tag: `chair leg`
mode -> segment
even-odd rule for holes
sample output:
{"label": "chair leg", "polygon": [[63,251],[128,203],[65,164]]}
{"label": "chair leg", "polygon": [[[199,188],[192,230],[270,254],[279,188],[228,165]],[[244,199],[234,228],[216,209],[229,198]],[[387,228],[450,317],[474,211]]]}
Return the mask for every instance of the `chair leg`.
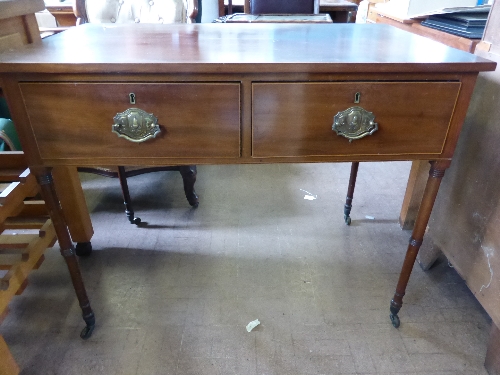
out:
{"label": "chair leg", "polygon": [[347,226],[351,224],[350,212],[351,212],[353,196],[357,175],[359,164],[359,162],[353,162],[351,166],[351,170],[346,201],[344,208],[344,220]]}
{"label": "chair leg", "polygon": [[184,189],[186,197],[190,205],[194,207],[198,207],[199,203],[198,197],[194,189],[194,185],[196,181],[197,170],[195,165],[190,166],[181,166],[179,170],[183,180]]}
{"label": "chair leg", "polygon": [[120,182],[125,208],[125,212],[127,217],[131,224],[140,224],[141,220],[140,218],[134,216],[134,212],[132,207],[126,175],[125,168],[122,166],[118,166],[118,177]]}

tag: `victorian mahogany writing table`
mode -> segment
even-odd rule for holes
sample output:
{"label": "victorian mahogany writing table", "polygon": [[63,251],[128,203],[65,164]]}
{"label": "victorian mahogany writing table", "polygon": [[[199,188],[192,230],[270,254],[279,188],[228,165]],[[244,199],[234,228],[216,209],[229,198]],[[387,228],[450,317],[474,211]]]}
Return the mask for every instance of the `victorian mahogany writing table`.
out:
{"label": "victorian mahogany writing table", "polygon": [[52,216],[63,255],[67,262],[87,326],[81,336],[89,337],[94,326],[94,317],[80,274],[74,251],[52,182],[51,168],[57,166],[206,164],[431,160],[429,179],[390,310],[393,324],[399,326],[398,314],[406,287],[442,177],[449,166],[478,72],[496,69],[494,63],[386,25],[319,24],[233,24],[169,25],[136,24],[115,26],[85,25],[50,38],[39,44],[0,55],[0,78],[32,170],[36,174]]}

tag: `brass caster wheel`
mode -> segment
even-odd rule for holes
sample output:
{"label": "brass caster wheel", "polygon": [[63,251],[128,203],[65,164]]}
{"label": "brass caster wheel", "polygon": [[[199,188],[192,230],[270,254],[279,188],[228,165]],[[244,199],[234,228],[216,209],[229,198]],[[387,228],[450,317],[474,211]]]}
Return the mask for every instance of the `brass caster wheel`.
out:
{"label": "brass caster wheel", "polygon": [[392,325],[396,328],[398,328],[400,325],[400,320],[398,316],[399,315],[394,314],[390,314],[390,318]]}
{"label": "brass caster wheel", "polygon": [[131,222],[131,224],[139,225],[141,223],[141,219],[137,217],[135,217]]}
{"label": "brass caster wheel", "polygon": [[199,199],[195,192],[193,192],[193,194],[188,197],[188,202],[193,208],[197,208],[199,205]]}
{"label": "brass caster wheel", "polygon": [[344,215],[344,218],[345,224],[349,226],[351,224],[351,220],[350,216],[348,216]]}
{"label": "brass caster wheel", "polygon": [[91,337],[92,334],[95,327],[95,325],[89,325],[91,326],[86,326],[82,331],[81,330],[80,337],[85,340]]}

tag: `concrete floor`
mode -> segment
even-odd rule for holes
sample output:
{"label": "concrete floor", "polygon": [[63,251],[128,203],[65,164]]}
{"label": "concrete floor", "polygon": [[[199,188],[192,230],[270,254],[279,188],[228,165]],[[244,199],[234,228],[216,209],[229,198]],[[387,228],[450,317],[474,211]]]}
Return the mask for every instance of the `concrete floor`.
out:
{"label": "concrete floor", "polygon": [[[361,163],[350,228],[343,223],[343,208],[350,164],[223,166],[199,166],[196,188],[201,202],[197,210],[190,209],[183,195],[181,175],[170,171],[129,178],[136,213],[148,225],[141,227],[129,224],[124,216],[118,181],[91,175],[81,175],[95,229],[92,255],[79,261],[98,324],[91,339],[84,341],[77,336],[84,326],[66,267],[56,247],[47,251],[43,267],[31,274],[29,287],[11,302],[10,312],[0,330],[22,370],[21,374],[189,375],[234,374],[250,375],[273,374],[287,375],[332,374],[487,375],[483,365],[491,321],[456,272],[443,260],[427,273],[415,267],[400,315],[402,327],[394,329],[389,320],[389,307],[410,234],[399,229],[398,218],[410,163]],[[244,326],[256,318],[262,323],[249,334]],[[315,196],[314,200],[303,199],[305,195]]]}

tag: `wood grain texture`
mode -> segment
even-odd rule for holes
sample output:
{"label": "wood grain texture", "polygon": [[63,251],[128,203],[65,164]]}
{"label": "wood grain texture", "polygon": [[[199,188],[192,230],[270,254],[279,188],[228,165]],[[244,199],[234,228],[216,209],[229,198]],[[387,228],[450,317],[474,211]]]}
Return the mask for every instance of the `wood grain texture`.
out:
{"label": "wood grain texture", "polygon": [[10,352],[6,343],[2,336],[0,334],[0,373],[3,375],[18,375],[20,370],[11,353]]}
{"label": "wood grain texture", "polygon": [[90,242],[93,234],[94,233],[78,173],[76,167],[68,167],[60,166],[53,168],[52,173],[56,190],[64,213],[73,242]]}
{"label": "wood grain texture", "polygon": [[414,224],[422,196],[426,185],[429,168],[429,162],[420,160],[413,162],[411,168],[401,210],[399,222],[402,229],[412,229]]}
{"label": "wood grain texture", "polygon": [[383,72],[390,73],[413,72],[463,72],[495,69],[495,64],[483,59],[386,25],[332,24],[224,24],[156,25],[148,24],[112,25],[114,26],[88,25],[74,28],[49,38],[41,46],[32,46],[0,55],[0,72],[89,73],[237,73],[272,73],[287,72],[330,73]]}
{"label": "wood grain texture", "polygon": [[[500,108],[493,99],[500,95],[500,75],[498,71],[481,74],[478,78],[476,88],[472,97],[470,106],[449,172],[443,182],[429,226],[429,234],[436,246],[442,250],[457,271],[465,280],[468,286],[496,325],[500,326],[500,301],[498,297],[500,290],[500,259],[498,255],[500,248],[500,232],[499,228],[500,218],[500,165],[497,146],[500,141],[500,129],[499,124]],[[500,57],[489,54],[490,58],[494,58],[500,61]],[[448,230],[452,224],[454,230]]]}
{"label": "wood grain texture", "polygon": [[[93,158],[99,166],[99,158],[110,157],[125,159],[133,156],[143,158],[169,157],[173,158],[186,156],[189,149],[189,156],[200,158],[239,157],[240,151],[240,115],[239,84],[235,83],[208,84],[170,83],[160,84],[148,83],[126,84],[95,84],[89,83],[67,84],[26,83],[21,85],[24,100],[42,158]],[[119,137],[111,131],[113,117],[131,107],[137,107],[156,116],[162,130],[161,135],[142,143],[134,143]],[[137,99],[136,104],[130,104],[129,93],[134,93]],[[54,112],[55,107],[68,109]],[[63,142],[65,147],[60,147]]]}
{"label": "wood grain texture", "polygon": [[[441,155],[460,86],[459,82],[425,83],[412,82],[396,83],[359,82],[355,83],[254,83],[253,88],[253,157],[345,155],[388,155],[435,154],[437,158]],[[352,142],[345,138],[337,135],[332,129],[333,118],[337,113],[354,106],[359,106],[373,113],[379,128],[374,134]],[[354,96],[358,91],[361,95],[360,104],[354,104]]]}

